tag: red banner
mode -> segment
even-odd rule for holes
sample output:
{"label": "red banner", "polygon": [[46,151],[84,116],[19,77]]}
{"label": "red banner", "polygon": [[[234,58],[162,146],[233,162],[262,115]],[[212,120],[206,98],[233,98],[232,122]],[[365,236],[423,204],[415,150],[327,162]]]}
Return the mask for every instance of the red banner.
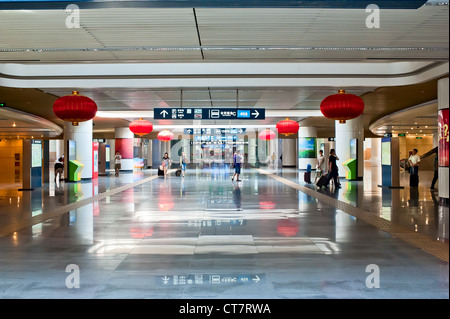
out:
{"label": "red banner", "polygon": [[115,151],[120,153],[122,157],[122,159],[133,159],[133,138],[116,138],[115,141]]}
{"label": "red banner", "polygon": [[438,116],[439,138],[438,152],[439,160],[439,167],[449,167],[449,109],[443,109],[438,111]]}

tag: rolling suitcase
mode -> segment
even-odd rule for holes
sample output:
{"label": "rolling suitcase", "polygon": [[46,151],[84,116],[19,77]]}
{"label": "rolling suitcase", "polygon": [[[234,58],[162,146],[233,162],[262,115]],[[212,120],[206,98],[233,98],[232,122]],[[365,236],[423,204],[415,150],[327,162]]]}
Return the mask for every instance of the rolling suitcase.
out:
{"label": "rolling suitcase", "polygon": [[311,172],[305,172],[304,175],[304,181],[309,184],[311,183]]}
{"label": "rolling suitcase", "polygon": [[161,165],[160,167],[159,165],[158,170],[158,176],[164,176],[164,172]]}
{"label": "rolling suitcase", "polygon": [[316,186],[320,188],[326,185],[327,180],[327,176],[323,175],[322,175],[318,181],[317,180]]}
{"label": "rolling suitcase", "polygon": [[176,176],[181,176],[182,170],[181,169],[177,169],[177,171],[175,173]]}

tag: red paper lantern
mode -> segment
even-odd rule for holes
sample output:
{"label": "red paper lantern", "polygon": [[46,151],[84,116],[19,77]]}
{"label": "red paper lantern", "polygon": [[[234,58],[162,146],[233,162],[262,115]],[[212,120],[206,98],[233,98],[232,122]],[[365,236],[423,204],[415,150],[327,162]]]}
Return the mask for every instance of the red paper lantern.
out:
{"label": "red paper lantern", "polygon": [[85,96],[79,95],[79,91],[73,91],[72,95],[64,96],[60,98],[55,101],[53,107],[53,111],[57,117],[65,121],[72,122],[72,126],[78,126],[80,122],[88,121],[94,118],[96,114],[97,110],[97,106],[95,102],[91,99]]}
{"label": "red paper lantern", "polygon": [[271,140],[275,138],[275,133],[269,129],[267,129],[265,130],[260,132],[259,134],[259,138],[263,140]]}
{"label": "red paper lantern", "polygon": [[339,120],[339,123],[345,123],[346,120],[353,119],[357,117],[363,113],[364,109],[364,103],[362,99],[358,96],[351,94],[345,93],[345,90],[339,90],[338,94],[331,95],[327,97],[322,101],[320,105],[320,109],[323,115],[328,118],[336,120]]}
{"label": "red paper lantern", "polygon": [[287,120],[283,120],[277,123],[276,128],[277,129],[278,133],[282,134],[286,136],[297,133],[299,129],[299,125],[298,122],[291,120],[288,118],[285,119]]}
{"label": "red paper lantern", "polygon": [[174,138],[174,134],[170,131],[166,130],[164,130],[159,133],[158,133],[157,137],[160,141],[164,141],[167,142],[173,139]]}
{"label": "red paper lantern", "polygon": [[153,128],[153,125],[148,121],[141,118],[138,120],[132,121],[129,126],[129,128],[133,133],[142,137],[143,136],[152,132]]}

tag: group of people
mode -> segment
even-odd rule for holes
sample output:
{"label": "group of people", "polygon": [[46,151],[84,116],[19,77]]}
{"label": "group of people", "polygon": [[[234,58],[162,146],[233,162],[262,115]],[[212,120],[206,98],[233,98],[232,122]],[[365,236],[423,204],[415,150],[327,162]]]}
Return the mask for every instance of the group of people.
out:
{"label": "group of people", "polygon": [[[328,161],[328,175],[326,176],[326,180],[322,186],[328,187],[331,180],[333,179],[334,184],[335,188],[342,188],[339,179],[339,170],[337,164],[337,162],[339,159],[336,154],[335,149],[330,149],[330,155]],[[324,157],[323,150],[319,150],[319,155],[317,159],[316,171],[316,175],[314,183],[317,185],[317,183],[323,175],[325,158]]]}
{"label": "group of people", "polygon": [[[236,177],[236,181],[241,181],[239,177],[241,173],[241,169],[244,158],[238,149],[233,155],[234,173],[231,179],[233,182]],[[168,170],[173,163],[169,156],[167,152],[163,155],[161,167],[164,173],[164,176],[166,179]],[[187,156],[185,152],[182,152],[180,158],[180,171],[182,177],[185,178],[186,168],[189,161]],[[116,175],[118,174],[118,170],[120,170],[120,163],[118,167],[116,162]],[[119,162],[120,160],[122,158],[119,158]]]}
{"label": "group of people", "polygon": [[[324,186],[328,187],[331,180],[333,180],[335,188],[341,188],[341,184],[339,180],[339,171],[337,163],[339,159],[336,153],[335,149],[331,149],[328,161],[328,172],[326,179],[320,187]],[[409,172],[411,176],[410,179],[410,187],[418,187],[418,176],[420,160],[417,149],[414,148],[408,160]],[[236,181],[241,181],[239,178],[241,173],[241,169],[244,158],[240,151],[241,150],[236,150],[233,155],[234,173],[231,179],[233,182],[236,177]],[[323,175],[325,166],[325,158],[322,150],[319,150],[319,154],[317,158],[316,173],[314,184],[319,185],[317,184]],[[171,166],[172,162],[166,151],[162,160],[162,169],[166,178],[168,170]],[[183,151],[180,157],[180,165],[181,175],[184,179],[188,160],[187,155]],[[119,152],[116,152],[115,159],[115,173],[117,177],[121,168],[121,160],[122,158]],[[434,177],[430,189],[434,189],[435,184],[438,178],[438,158],[436,155],[434,167]],[[56,164],[59,166],[55,166],[55,181],[57,174],[62,175],[62,170],[63,168],[61,164]],[[63,158],[60,158],[60,162],[63,162]]]}
{"label": "group of people", "polygon": [[[341,185],[339,181],[339,172],[337,164],[338,158],[334,149],[331,149],[329,158],[328,163],[328,174],[326,178],[326,181],[323,186],[328,187],[332,178],[336,188],[341,188]],[[418,154],[418,149],[413,149],[409,158],[407,162],[408,162],[410,177],[410,187],[418,187],[418,175],[419,171],[420,157]],[[317,184],[318,180],[322,177],[324,170],[324,159],[323,150],[319,150],[319,155],[317,159],[316,171],[316,175],[314,183]],[[430,189],[434,190],[434,187],[438,179],[438,156],[436,155],[434,163],[434,176],[431,184]]]}

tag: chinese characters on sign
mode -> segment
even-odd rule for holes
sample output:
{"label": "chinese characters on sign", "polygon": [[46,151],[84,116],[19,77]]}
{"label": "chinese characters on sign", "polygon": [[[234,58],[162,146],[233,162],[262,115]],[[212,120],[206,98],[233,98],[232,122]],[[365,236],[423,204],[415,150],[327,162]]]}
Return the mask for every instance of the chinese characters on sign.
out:
{"label": "chinese characters on sign", "polygon": [[449,109],[438,110],[438,115],[439,137],[438,155],[439,161],[439,167],[449,167]]}
{"label": "chinese characters on sign", "polygon": [[265,119],[265,109],[260,108],[248,109],[226,108],[154,108],[154,119],[190,120],[237,120],[241,119],[254,120]]}

